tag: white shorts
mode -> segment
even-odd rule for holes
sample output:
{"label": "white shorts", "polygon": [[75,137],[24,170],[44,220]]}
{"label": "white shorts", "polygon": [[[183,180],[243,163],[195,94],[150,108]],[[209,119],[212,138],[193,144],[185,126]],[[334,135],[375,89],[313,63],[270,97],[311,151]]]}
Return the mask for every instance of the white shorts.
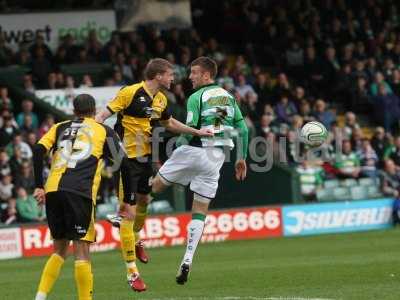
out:
{"label": "white shorts", "polygon": [[183,145],[175,150],[172,155],[163,165],[159,170],[159,174],[167,184],[173,184],[175,183],[187,186],[190,182],[190,189],[195,193],[203,197],[210,199],[214,198],[218,187],[219,173],[225,159],[225,154],[222,149],[213,147],[203,147],[205,148]]}

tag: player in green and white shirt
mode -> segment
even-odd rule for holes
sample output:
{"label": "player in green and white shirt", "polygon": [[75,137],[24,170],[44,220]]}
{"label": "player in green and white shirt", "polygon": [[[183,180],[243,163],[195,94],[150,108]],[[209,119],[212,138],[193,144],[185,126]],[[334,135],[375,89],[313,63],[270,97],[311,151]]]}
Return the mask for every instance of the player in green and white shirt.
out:
{"label": "player in green and white shirt", "polygon": [[181,135],[177,143],[178,147],[160,169],[152,184],[153,195],[161,192],[168,186],[175,183],[186,185],[190,184],[190,188],[194,193],[192,212],[192,219],[188,226],[187,246],[185,254],[179,268],[176,280],[178,284],[184,284],[187,280],[196,248],[201,238],[210,201],[214,198],[218,187],[219,173],[225,159],[225,154],[223,148],[233,149],[234,145],[233,138],[238,140],[238,148],[239,158],[235,164],[236,180],[244,180],[247,172],[246,159],[248,147],[248,129],[234,97],[224,89],[213,82],[217,72],[217,65],[212,59],[205,57],[199,57],[191,63],[191,72],[189,78],[192,82],[195,91],[189,98],[187,104],[187,125],[198,129],[211,130],[215,136],[208,138],[202,138],[189,135]]}

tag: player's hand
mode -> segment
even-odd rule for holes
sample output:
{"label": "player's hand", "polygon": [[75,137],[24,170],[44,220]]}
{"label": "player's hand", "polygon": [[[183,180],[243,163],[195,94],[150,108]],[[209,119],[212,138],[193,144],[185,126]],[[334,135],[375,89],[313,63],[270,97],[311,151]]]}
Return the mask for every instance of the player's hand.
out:
{"label": "player's hand", "polygon": [[202,128],[198,130],[198,136],[203,137],[213,137],[214,135],[214,131],[212,129],[206,128]]}
{"label": "player's hand", "polygon": [[243,159],[241,159],[237,161],[235,165],[235,174],[236,178],[238,181],[242,181],[246,178],[247,172],[247,168],[246,161]]}
{"label": "player's hand", "polygon": [[45,196],[45,192],[43,188],[36,188],[34,191],[33,195],[36,200],[38,203],[39,204],[44,204],[46,199]]}

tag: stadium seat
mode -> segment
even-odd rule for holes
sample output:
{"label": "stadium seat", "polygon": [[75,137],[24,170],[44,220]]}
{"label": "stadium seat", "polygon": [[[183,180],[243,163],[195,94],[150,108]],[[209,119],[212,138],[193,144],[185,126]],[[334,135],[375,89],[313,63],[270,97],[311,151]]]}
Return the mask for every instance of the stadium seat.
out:
{"label": "stadium seat", "polygon": [[316,197],[317,195],[317,200],[321,202],[333,201],[334,200],[333,189],[329,189],[325,188],[323,189],[317,190]]}
{"label": "stadium seat", "polygon": [[153,214],[160,213],[169,213],[173,212],[173,209],[169,202],[166,200],[159,200],[157,201],[151,202],[149,206],[149,213]]}
{"label": "stadium seat", "polygon": [[340,185],[344,187],[350,187],[357,186],[358,184],[356,179],[348,178],[349,179],[345,179],[340,182]]}
{"label": "stadium seat", "polygon": [[330,180],[326,180],[324,183],[324,187],[327,188],[335,188],[339,186],[339,181],[336,179],[332,179]]}
{"label": "stadium seat", "polygon": [[103,204],[98,204],[96,207],[96,217],[98,218],[102,218],[106,217],[107,214],[114,214],[117,210],[117,208],[115,204],[111,203],[101,203]]}
{"label": "stadium seat", "polygon": [[351,195],[348,187],[338,187],[333,190],[334,199],[337,200],[347,200],[351,199]]}
{"label": "stadium seat", "polygon": [[368,197],[371,198],[376,198],[382,196],[382,193],[381,193],[378,185],[372,185],[367,187]]}
{"label": "stadium seat", "polygon": [[360,178],[358,182],[359,182],[359,185],[364,186],[368,186],[375,185],[377,183],[374,179],[370,178]]}
{"label": "stadium seat", "polygon": [[368,191],[366,186],[355,186],[350,188],[351,197],[353,200],[357,200],[366,199],[368,198]]}

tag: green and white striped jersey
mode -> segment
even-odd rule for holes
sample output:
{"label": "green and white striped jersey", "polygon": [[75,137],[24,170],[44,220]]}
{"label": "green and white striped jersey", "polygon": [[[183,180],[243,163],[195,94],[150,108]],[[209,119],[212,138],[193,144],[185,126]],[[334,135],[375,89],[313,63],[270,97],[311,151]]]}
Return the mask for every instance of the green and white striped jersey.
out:
{"label": "green and white striped jersey", "polygon": [[[200,147],[225,147],[234,148],[233,137],[238,135],[237,128],[242,132],[238,132],[246,145],[243,145],[243,149],[247,154],[247,146],[248,142],[247,129],[241,112],[234,97],[224,89],[215,84],[211,84],[198,88],[189,98],[187,104],[187,116],[186,125],[197,128],[209,128],[214,130],[214,137],[206,138],[204,137],[200,138],[182,134],[177,143],[178,145],[187,144]],[[246,130],[240,130],[244,126]],[[244,131],[247,134],[240,134]],[[246,140],[244,141],[244,135]]]}

